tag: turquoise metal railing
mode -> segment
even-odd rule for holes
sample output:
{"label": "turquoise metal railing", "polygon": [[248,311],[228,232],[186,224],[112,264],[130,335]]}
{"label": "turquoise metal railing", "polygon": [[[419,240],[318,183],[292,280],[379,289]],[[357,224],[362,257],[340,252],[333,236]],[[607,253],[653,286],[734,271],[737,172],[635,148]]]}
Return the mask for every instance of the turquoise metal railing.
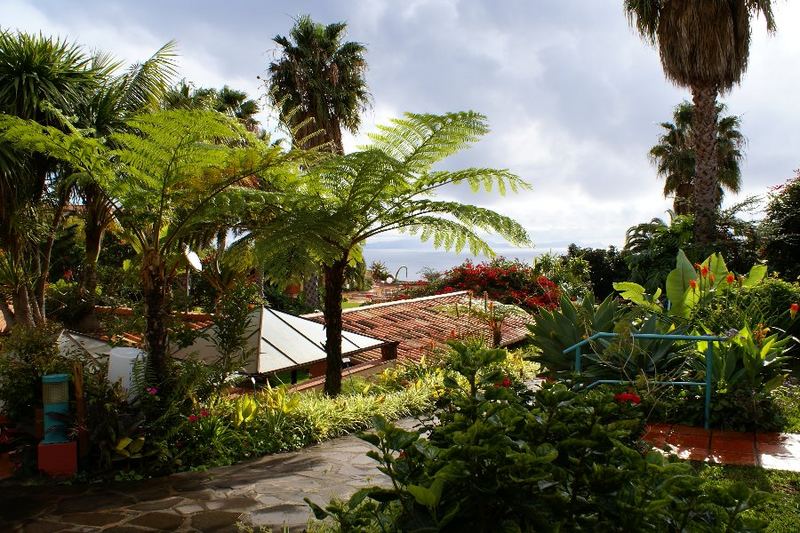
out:
{"label": "turquoise metal railing", "polygon": [[[680,386],[705,386],[704,428],[708,430],[710,425],[710,415],[713,367],[713,348],[714,342],[730,340],[726,337],[702,335],[658,334],[632,333],[632,338],[696,341],[708,341],[705,358],[706,365],[705,382],[671,381],[656,381],[652,383],[658,384]],[[618,337],[619,333],[609,332],[598,332],[566,349],[561,353],[568,354],[573,351],[575,352],[575,372],[580,375],[581,371],[582,347],[597,339]],[[585,387],[588,389],[601,384],[615,384],[632,383],[631,380],[607,380],[598,380]]]}

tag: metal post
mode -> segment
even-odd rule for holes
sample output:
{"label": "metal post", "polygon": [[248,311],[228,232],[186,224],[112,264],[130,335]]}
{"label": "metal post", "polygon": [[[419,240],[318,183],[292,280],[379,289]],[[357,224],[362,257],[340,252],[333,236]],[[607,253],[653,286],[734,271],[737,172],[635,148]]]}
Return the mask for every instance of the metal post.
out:
{"label": "metal post", "polygon": [[577,346],[576,349],[575,365],[575,369],[576,373],[580,374],[581,370],[581,359],[582,353],[581,346]]}
{"label": "metal post", "polygon": [[707,431],[710,427],[710,410],[712,386],[713,362],[713,341],[708,341],[708,346],[706,352],[706,368],[705,391],[705,422],[704,426]]}

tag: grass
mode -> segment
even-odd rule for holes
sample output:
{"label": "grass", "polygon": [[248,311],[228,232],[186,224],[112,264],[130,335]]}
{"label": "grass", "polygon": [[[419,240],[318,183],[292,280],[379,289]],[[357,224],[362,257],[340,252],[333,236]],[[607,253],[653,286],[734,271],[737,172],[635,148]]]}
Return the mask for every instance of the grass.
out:
{"label": "grass", "polygon": [[342,309],[354,308],[359,307],[363,304],[359,302],[346,301],[342,301]]}
{"label": "grass", "polygon": [[781,414],[785,419],[785,425],[782,431],[788,433],[800,433],[800,385],[795,380],[786,385],[775,390],[772,394],[774,402]]}
{"label": "grass", "polygon": [[746,512],[753,516],[766,521],[770,524],[765,531],[772,533],[787,533],[800,531],[800,473],[762,469],[758,467],[698,465],[698,469],[701,476],[712,486],[716,485],[723,486],[729,485],[735,482],[743,482],[749,486],[772,494],[772,499],[759,509]]}

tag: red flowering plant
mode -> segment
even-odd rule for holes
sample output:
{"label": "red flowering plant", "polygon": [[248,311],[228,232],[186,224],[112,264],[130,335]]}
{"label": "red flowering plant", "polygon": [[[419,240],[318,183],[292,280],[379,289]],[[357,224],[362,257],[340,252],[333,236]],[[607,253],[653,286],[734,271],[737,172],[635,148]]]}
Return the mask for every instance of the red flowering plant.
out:
{"label": "red flowering plant", "polygon": [[469,260],[445,273],[437,284],[429,286],[429,292],[436,294],[442,294],[470,289],[477,296],[487,293],[489,299],[506,304],[512,304],[531,311],[541,308],[552,309],[558,306],[561,292],[558,286],[545,276],[537,274],[532,266],[517,260],[510,260],[500,257],[487,262],[475,264]]}

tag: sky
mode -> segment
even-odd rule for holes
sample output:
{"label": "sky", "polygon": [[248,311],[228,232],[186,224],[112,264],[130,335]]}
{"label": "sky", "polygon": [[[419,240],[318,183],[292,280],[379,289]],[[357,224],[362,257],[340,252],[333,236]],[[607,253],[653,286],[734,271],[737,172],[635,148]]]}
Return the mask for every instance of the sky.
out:
{"label": "sky", "polygon": [[[626,228],[654,217],[665,217],[671,201],[662,197],[662,185],[646,155],[659,136],[659,123],[670,119],[673,107],[691,95],[665,80],[656,51],[642,41],[628,25],[620,0],[307,0],[214,1],[0,0],[0,27],[61,36],[95,50],[103,50],[128,63],[145,59],[171,38],[179,43],[181,76],[199,86],[220,87],[226,84],[256,97],[265,94],[260,77],[278,54],[272,37],[288,34],[297,16],[308,14],[319,23],[348,22],[348,39],[366,44],[368,68],[366,78],[374,103],[363,113],[363,126],[356,135],[346,135],[345,148],[349,151],[366,142],[366,133],[404,112],[441,113],[471,109],[485,114],[492,131],[471,148],[443,162],[442,169],[472,166],[507,168],[532,184],[532,190],[517,195],[473,194],[467,187],[447,190],[444,196],[492,208],[515,218],[529,231],[535,247],[521,250],[489,236],[496,253],[527,260],[546,251],[562,252],[571,243],[592,247],[623,246]],[[754,20],[750,64],[741,85],[722,97],[729,113],[739,115],[747,141],[742,193],[725,198],[728,205],[749,196],[767,194],[769,187],[784,182],[800,164],[800,109],[795,98],[800,81],[800,2],[776,0],[777,34],[767,36],[763,19]],[[406,264],[411,279],[425,266],[441,269],[460,263],[468,254],[445,253],[406,235],[386,235],[367,243],[366,260],[385,260],[391,272]],[[269,125],[268,110],[260,118]]]}

